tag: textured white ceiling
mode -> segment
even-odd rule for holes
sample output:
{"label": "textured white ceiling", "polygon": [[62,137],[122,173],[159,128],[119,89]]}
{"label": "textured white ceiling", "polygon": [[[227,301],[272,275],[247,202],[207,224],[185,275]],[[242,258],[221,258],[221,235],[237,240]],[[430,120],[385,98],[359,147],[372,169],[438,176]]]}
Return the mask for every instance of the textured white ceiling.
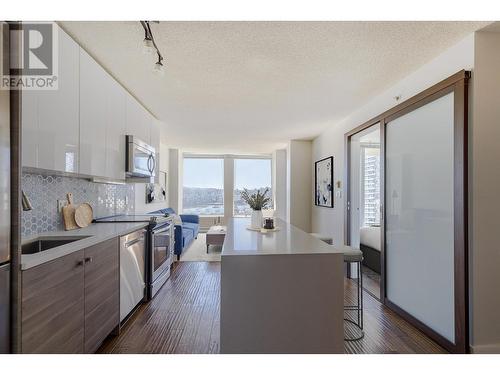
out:
{"label": "textured white ceiling", "polygon": [[289,139],[306,139],[315,137],[327,126],[331,126],[363,104],[372,96],[387,88],[472,32],[486,25],[486,22],[163,22],[152,24],[153,34],[166,60],[166,72],[164,77],[158,77],[152,71],[154,57],[142,54],[143,30],[139,22],[60,22],[61,26],[71,35],[159,119],[166,123],[163,142],[193,151],[240,152],[267,152],[283,146]]}

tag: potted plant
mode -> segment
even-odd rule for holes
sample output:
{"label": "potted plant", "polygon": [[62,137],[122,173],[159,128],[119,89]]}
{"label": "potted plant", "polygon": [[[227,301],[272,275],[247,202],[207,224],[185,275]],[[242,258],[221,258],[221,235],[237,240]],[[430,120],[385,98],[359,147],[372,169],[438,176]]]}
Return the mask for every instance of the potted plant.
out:
{"label": "potted plant", "polygon": [[251,228],[261,228],[263,219],[262,210],[266,208],[271,198],[268,196],[269,188],[266,188],[262,194],[258,189],[256,193],[251,194],[245,187],[241,194],[241,198],[249,205],[252,210],[251,221]]}

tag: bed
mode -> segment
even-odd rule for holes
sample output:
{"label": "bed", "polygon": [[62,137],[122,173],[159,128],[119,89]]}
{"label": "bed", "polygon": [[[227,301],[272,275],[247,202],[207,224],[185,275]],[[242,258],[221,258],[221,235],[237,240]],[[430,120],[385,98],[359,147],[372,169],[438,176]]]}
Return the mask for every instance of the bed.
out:
{"label": "bed", "polygon": [[378,273],[382,272],[381,271],[380,250],[380,236],[381,228],[378,226],[368,226],[360,228],[360,249],[363,253],[363,265],[369,268]]}

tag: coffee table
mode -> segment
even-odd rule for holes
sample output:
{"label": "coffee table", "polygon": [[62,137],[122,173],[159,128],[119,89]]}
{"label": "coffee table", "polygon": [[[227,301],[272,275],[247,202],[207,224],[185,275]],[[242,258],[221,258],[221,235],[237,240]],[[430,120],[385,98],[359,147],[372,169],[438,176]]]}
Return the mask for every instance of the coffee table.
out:
{"label": "coffee table", "polygon": [[215,226],[210,227],[210,228],[206,234],[206,238],[207,254],[209,249],[209,245],[215,245],[222,246],[224,242],[224,240],[226,233],[226,226],[222,226],[219,225]]}

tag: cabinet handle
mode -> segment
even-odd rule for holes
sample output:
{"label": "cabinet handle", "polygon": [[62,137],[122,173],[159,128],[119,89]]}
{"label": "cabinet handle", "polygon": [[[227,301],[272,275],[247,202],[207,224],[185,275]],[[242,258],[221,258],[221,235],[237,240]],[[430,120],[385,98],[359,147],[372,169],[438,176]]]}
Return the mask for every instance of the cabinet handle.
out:
{"label": "cabinet handle", "polygon": [[84,261],[82,260],[81,260],[77,262],[76,266],[79,267],[84,265]]}
{"label": "cabinet handle", "polygon": [[153,154],[150,154],[148,158],[147,163],[148,170],[152,176],[154,169],[154,168],[153,164],[154,160]]}
{"label": "cabinet handle", "polygon": [[156,166],[156,162],[155,157],[154,158],[152,154],[151,157],[152,165],[151,170],[151,174],[153,175],[155,171]]}
{"label": "cabinet handle", "polygon": [[93,259],[92,257],[88,257],[86,258],[85,259],[85,263],[90,263],[94,260]]}

